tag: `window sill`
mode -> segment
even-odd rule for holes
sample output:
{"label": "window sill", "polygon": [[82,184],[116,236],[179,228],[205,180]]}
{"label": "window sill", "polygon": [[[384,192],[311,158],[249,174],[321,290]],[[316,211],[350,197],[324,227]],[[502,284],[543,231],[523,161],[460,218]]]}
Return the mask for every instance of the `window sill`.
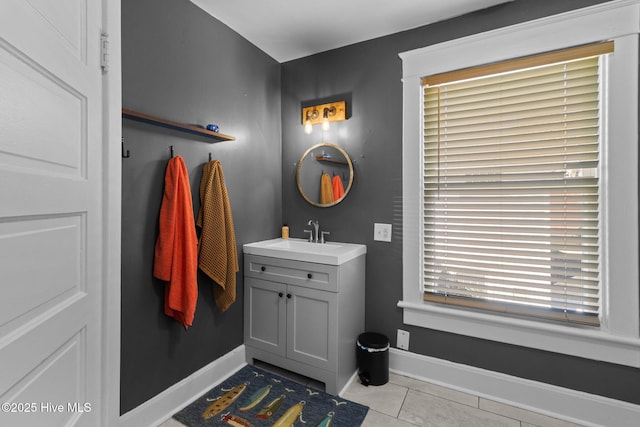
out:
{"label": "window sill", "polygon": [[404,310],[404,323],[411,325],[516,345],[629,366],[640,367],[640,339],[617,336],[591,328],[571,327],[549,323],[496,315],[467,310],[446,307],[436,304],[399,301],[397,305]]}

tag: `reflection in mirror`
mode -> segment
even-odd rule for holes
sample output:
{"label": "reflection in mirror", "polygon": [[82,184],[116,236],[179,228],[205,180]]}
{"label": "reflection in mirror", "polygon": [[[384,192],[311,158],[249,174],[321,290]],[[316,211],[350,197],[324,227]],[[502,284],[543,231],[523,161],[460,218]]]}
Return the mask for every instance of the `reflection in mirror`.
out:
{"label": "reflection in mirror", "polygon": [[314,206],[323,207],[333,206],[342,201],[350,190],[353,182],[354,172],[350,157],[343,149],[336,145],[328,143],[321,143],[308,149],[301,158],[297,168],[296,178],[298,189],[305,200]]}

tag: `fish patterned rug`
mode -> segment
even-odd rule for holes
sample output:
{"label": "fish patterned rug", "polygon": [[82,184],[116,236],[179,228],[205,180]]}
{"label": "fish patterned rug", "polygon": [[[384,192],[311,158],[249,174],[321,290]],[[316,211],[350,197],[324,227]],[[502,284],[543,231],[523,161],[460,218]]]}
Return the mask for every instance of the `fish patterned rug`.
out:
{"label": "fish patterned rug", "polygon": [[232,426],[253,427],[274,426],[280,427],[295,426],[316,427],[357,427],[361,425],[368,411],[368,407],[306,386],[253,366],[247,365],[184,409],[172,417],[188,427],[213,426]]}

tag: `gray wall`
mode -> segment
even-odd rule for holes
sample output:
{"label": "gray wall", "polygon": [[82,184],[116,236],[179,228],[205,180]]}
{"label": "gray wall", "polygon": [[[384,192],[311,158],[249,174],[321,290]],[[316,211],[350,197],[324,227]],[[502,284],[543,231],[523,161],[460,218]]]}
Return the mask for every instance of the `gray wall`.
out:
{"label": "gray wall", "polygon": [[122,264],[121,413],[127,412],[243,343],[242,272],[238,274],[238,300],[225,314],[218,311],[213,300],[211,282],[201,275],[199,279],[199,298],[193,327],[186,331],[175,321],[163,314],[164,283],[152,278],[152,263],[165,168],[170,155],[169,145],[173,145],[176,154],[184,157],[189,170],[195,211],[199,208],[198,189],[202,168],[210,153],[222,163],[233,212],[241,271],[242,267],[241,244],[275,236],[279,231],[282,201],[281,188],[281,164],[280,65],[254,46],[186,0],[138,0],[122,2],[123,107],[181,122],[205,124],[213,122],[220,125],[221,132],[236,136],[237,141],[219,142],[127,120],[123,120],[123,136],[132,157],[123,160]]}
{"label": "gray wall", "polygon": [[[306,222],[310,218],[319,219],[322,229],[330,231],[333,240],[367,244],[366,330],[384,333],[394,346],[398,327],[411,332],[410,351],[421,354],[640,404],[640,370],[626,367],[598,362],[404,325],[402,321],[402,312],[395,304],[402,299],[402,159],[402,107],[401,62],[397,53],[601,2],[597,0],[520,0],[451,20],[285,63],[282,67],[283,221],[289,224],[293,237],[302,237]],[[325,140],[342,146],[355,159],[356,181],[348,198],[335,207],[324,209],[307,205],[297,191],[294,180],[296,162],[308,147]],[[350,119],[336,124],[324,135],[317,125],[311,135],[306,135],[301,124],[301,107],[316,99],[325,100],[347,99]],[[391,243],[373,241],[373,222],[393,223],[393,239]]]}
{"label": "gray wall", "polygon": [[[220,124],[222,132],[237,136],[237,141],[213,143],[209,140],[130,121],[123,121],[123,134],[132,157],[123,161],[121,413],[127,412],[243,343],[241,302],[220,314],[214,306],[210,281],[200,276],[200,295],[193,327],[187,332],[162,312],[164,285],[152,277],[152,263],[164,174],[170,145],[187,161],[193,190],[198,188],[202,166],[209,154],[222,161],[233,210],[240,262],[242,243],[278,236],[281,223],[289,223],[293,237],[302,237],[307,219],[318,219],[332,239],[368,244],[367,265],[366,329],[385,333],[395,345],[395,329],[402,328],[411,331],[411,351],[418,353],[640,404],[637,386],[640,382],[640,370],[406,326],[395,303],[402,298],[401,233],[402,229],[401,134],[401,64],[397,54],[404,51],[600,2],[596,0],[523,0],[440,23],[282,64],[282,66],[187,0],[135,0],[122,4],[123,107],[179,121]],[[353,156],[357,176],[349,197],[333,208],[321,209],[305,204],[294,183],[295,165],[306,148],[321,141],[338,143]],[[325,135],[317,126],[312,135],[305,135],[300,120],[301,102],[347,99],[349,120],[335,124]],[[373,222],[393,223],[393,242],[373,242]],[[238,300],[242,302],[242,273],[238,273]],[[193,191],[195,211],[199,207],[197,191]]]}

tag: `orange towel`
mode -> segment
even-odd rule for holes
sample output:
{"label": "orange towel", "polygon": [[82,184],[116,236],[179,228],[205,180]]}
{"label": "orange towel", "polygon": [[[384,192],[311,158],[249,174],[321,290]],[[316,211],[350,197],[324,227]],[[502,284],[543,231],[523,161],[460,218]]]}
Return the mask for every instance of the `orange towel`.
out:
{"label": "orange towel", "polygon": [[196,223],[202,230],[200,235],[199,250],[199,268],[217,284],[214,288],[214,295],[217,306],[222,312],[226,311],[236,298],[236,274],[239,270],[237,255],[235,234],[230,204],[224,178],[222,167],[219,161],[213,160],[204,165],[200,188],[200,195],[201,205]]}
{"label": "orange towel", "polygon": [[334,202],[334,198],[330,175],[325,173],[321,175],[320,194],[320,204],[330,204]]}
{"label": "orange towel", "polygon": [[339,201],[344,195],[344,190],[341,178],[338,176],[334,176],[332,179],[332,184],[334,201]]}
{"label": "orange towel", "polygon": [[165,288],[165,303],[164,312],[182,324],[186,328],[192,325],[195,312],[198,293],[197,278],[197,238],[193,213],[192,199],[188,174],[184,161],[179,155],[169,161],[165,175],[165,185],[159,219],[159,234],[155,246],[153,275],[158,279],[168,282]]}

